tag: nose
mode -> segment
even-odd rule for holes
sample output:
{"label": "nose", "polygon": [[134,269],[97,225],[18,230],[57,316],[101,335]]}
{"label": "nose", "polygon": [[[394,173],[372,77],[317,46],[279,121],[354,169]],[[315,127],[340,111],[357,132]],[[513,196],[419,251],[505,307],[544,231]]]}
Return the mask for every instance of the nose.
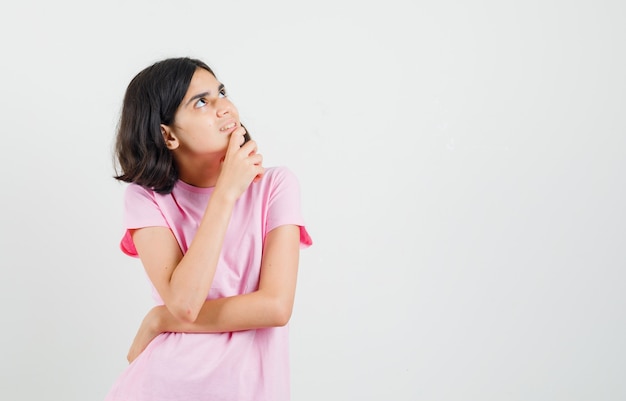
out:
{"label": "nose", "polygon": [[220,98],[217,103],[217,107],[216,108],[218,117],[222,117],[232,113],[233,104],[227,99],[225,98]]}

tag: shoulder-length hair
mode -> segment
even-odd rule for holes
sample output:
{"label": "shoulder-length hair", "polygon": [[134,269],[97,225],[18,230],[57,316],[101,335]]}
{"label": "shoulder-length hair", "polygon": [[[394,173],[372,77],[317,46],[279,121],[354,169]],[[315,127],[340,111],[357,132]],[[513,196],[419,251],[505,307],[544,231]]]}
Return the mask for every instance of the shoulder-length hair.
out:
{"label": "shoulder-length hair", "polygon": [[178,179],[178,171],[172,153],[166,146],[161,130],[160,124],[171,125],[174,121],[175,114],[187,91],[194,72],[200,67],[215,75],[210,67],[200,60],[183,57],[162,60],[144,69],[131,80],[125,94],[115,142],[115,156],[117,160],[115,179],[144,186],[162,194],[170,193]]}

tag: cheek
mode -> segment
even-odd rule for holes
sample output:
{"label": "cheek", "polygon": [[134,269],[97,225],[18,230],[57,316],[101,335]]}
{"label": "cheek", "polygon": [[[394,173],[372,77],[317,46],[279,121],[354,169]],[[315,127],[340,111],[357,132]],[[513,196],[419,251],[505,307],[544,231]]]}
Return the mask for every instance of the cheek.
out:
{"label": "cheek", "polygon": [[230,111],[237,116],[240,114],[238,114],[238,110],[237,108],[231,101],[227,99],[227,101],[229,104]]}
{"label": "cheek", "polygon": [[207,112],[205,113],[200,113],[197,117],[192,120],[188,121],[188,128],[196,133],[204,132],[207,128],[211,128],[215,126],[215,119]]}

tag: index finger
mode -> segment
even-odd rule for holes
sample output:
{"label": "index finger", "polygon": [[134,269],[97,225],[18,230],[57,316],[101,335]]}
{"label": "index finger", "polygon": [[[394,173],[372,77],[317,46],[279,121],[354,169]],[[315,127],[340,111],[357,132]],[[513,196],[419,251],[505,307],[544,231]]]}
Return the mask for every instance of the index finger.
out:
{"label": "index finger", "polygon": [[228,147],[228,151],[233,151],[240,147],[243,143],[244,141],[243,137],[246,131],[246,130],[239,126],[238,128],[231,133]]}

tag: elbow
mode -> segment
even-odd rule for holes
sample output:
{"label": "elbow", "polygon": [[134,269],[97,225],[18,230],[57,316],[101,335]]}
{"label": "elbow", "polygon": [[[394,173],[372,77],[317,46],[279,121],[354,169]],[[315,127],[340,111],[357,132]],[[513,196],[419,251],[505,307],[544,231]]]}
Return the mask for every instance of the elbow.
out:
{"label": "elbow", "polygon": [[286,326],[291,318],[293,306],[292,302],[286,302],[278,300],[274,304],[272,309],[272,326],[279,327]]}
{"label": "elbow", "polygon": [[194,313],[188,310],[183,313],[180,314],[176,317],[180,320],[185,323],[191,323],[189,324],[195,323],[198,317],[198,312]]}
{"label": "elbow", "polygon": [[168,306],[170,313],[178,320],[185,323],[194,323],[197,319],[200,311],[199,308],[194,308],[190,307],[188,303],[178,302]]}

